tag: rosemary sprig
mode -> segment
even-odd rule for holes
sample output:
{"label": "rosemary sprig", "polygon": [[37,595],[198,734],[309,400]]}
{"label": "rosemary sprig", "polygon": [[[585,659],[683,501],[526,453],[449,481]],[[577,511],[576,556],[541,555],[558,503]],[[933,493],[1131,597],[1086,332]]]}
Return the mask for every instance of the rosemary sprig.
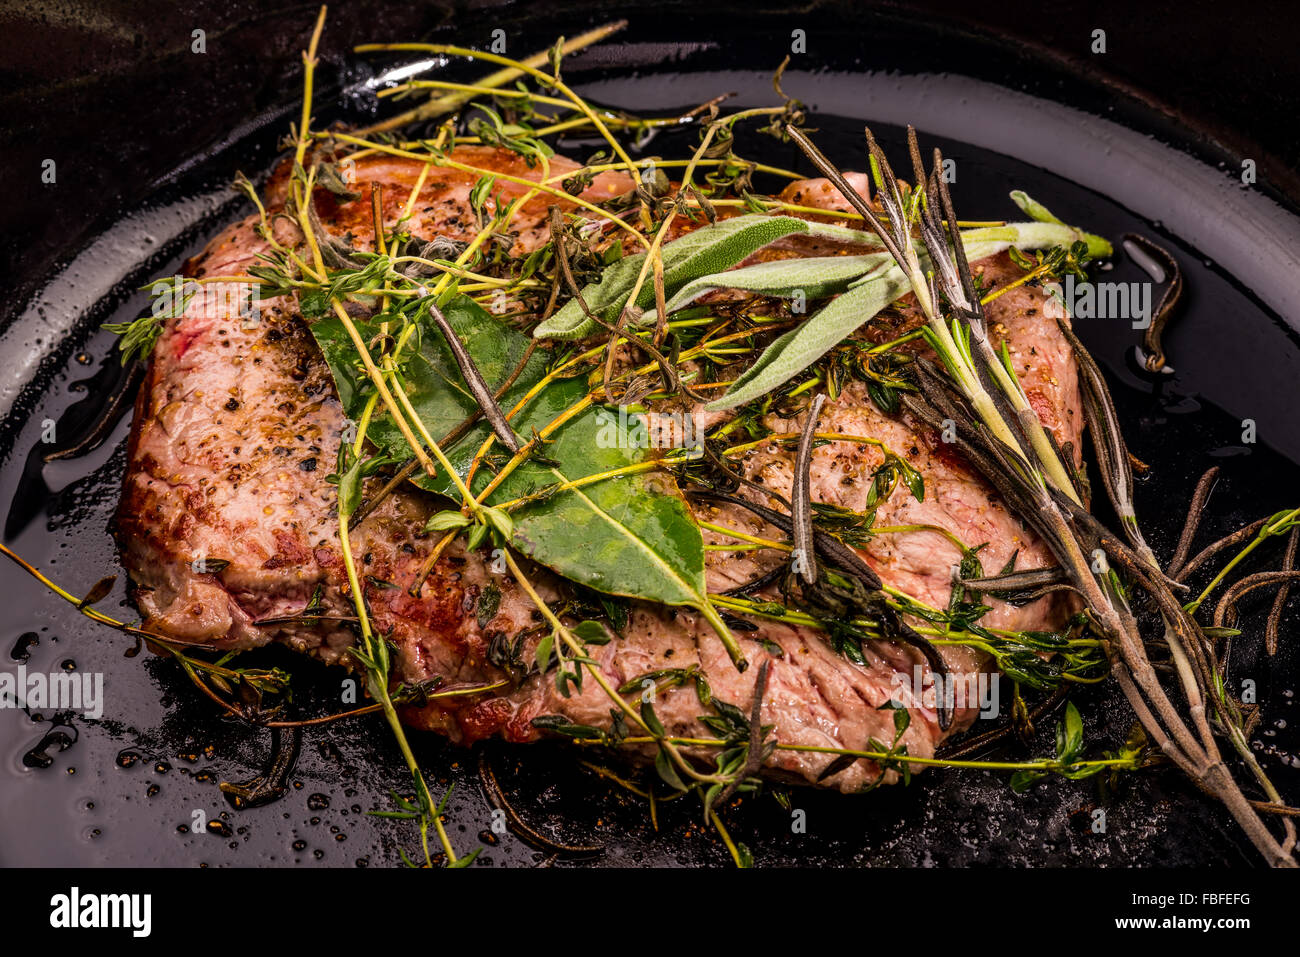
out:
{"label": "rosemary sprig", "polygon": [[[1049,489],[1038,470],[1048,468],[1044,450],[1031,440],[1025,444],[1008,428],[981,385],[970,377],[970,367],[948,361],[947,377],[925,359],[915,364],[921,392],[902,398],[913,414],[935,427],[946,417],[958,424],[958,447],[1051,547],[1105,639],[1115,675],[1148,734],[1173,762],[1225,804],[1248,836],[1272,865],[1294,864],[1288,847],[1284,849],[1267,829],[1222,762],[1206,717],[1205,691],[1211,680],[1203,639],[1197,626],[1171,595],[1163,573],[1146,558],[1129,550],[1057,487]],[[1156,602],[1165,618],[1166,636],[1181,691],[1190,703],[1186,718],[1179,712],[1153,670],[1131,609],[1127,586],[1109,563],[1095,564],[1085,556],[1094,551],[1117,563]],[[949,303],[970,302],[969,288],[959,275],[940,274]],[[901,195],[878,148],[872,154],[894,206],[901,210]],[[922,232],[933,260],[942,258],[941,238],[931,229]],[[961,308],[951,319],[953,331],[967,341],[970,327]],[[1102,458],[1118,470],[1129,467],[1127,456]],[[939,193],[941,177],[931,175],[929,190]],[[1122,475],[1107,487],[1126,488]],[[926,200],[934,206],[944,201],[936,194]],[[1094,442],[1106,442],[1109,436],[1093,434]],[[947,345],[936,329],[934,341]]]}

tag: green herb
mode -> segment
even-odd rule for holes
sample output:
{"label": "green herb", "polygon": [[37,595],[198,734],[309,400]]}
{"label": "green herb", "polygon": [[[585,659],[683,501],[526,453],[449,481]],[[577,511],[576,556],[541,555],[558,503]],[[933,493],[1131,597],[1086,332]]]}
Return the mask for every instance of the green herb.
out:
{"label": "green herb", "polygon": [[[516,456],[514,469],[494,475],[480,468],[469,487],[476,496],[495,484],[484,505],[531,498],[542,489],[552,490],[512,509],[511,546],[572,580],[605,593],[697,608],[727,640],[727,629],[705,597],[703,543],[698,527],[668,479],[631,475],[582,485],[580,480],[639,466],[648,454],[627,422],[601,417],[587,399],[587,386],[581,379],[569,378],[546,384],[510,423],[523,435],[544,430],[576,408],[583,409],[548,436],[536,455]],[[434,329],[417,326],[419,348],[403,365],[406,394],[430,434],[443,434],[477,408],[445,339]],[[443,307],[445,318],[486,380],[493,387],[503,381],[527,350],[527,338],[505,327],[469,298],[459,295]],[[346,413],[359,418],[370,397],[366,374],[358,365],[351,339],[339,321],[327,317],[311,327],[331,369]],[[482,423],[444,451],[460,478],[466,481],[491,428]],[[500,402],[507,411],[544,382],[548,358],[539,353],[533,357]],[[377,415],[368,436],[392,455],[405,454],[405,438],[385,415]],[[447,495],[456,494],[453,480],[420,476],[416,484]],[[356,322],[364,338],[382,334],[377,323]],[[437,530],[461,526],[450,515],[433,519]]]}
{"label": "green herb", "polygon": [[104,329],[121,337],[118,344],[123,367],[134,360],[148,359],[168,320],[181,318],[200,287],[193,281],[176,277],[156,281],[148,286],[154,299],[153,307],[150,313],[128,322],[103,324]]}
{"label": "green herb", "polygon": [[[1017,793],[1022,793],[1051,773],[1055,773],[1066,779],[1077,780],[1093,776],[1107,769],[1107,764],[1083,760],[1084,738],[1082,717],[1073,702],[1067,702],[1062,720],[1058,723],[1055,739],[1055,759],[1046,761],[1042,769],[1023,769],[1015,772],[1011,779],[1011,789]],[[1105,753],[1106,759],[1118,759],[1139,762],[1145,749],[1142,742],[1129,742],[1118,751]]]}
{"label": "green herb", "polygon": [[[826,285],[847,284],[847,291],[770,345],[748,369],[738,377],[723,396],[706,406],[711,410],[723,410],[742,405],[775,390],[797,376],[876,315],[912,289],[911,281],[887,251],[853,258],[861,262],[861,270],[846,282],[844,273],[831,262],[809,268],[804,265],[818,260],[776,261],[760,274],[761,287],[752,291],[781,296],[780,288],[798,289],[800,280],[820,277]],[[1069,226],[1034,223],[1018,223],[1005,226],[971,229],[961,235],[968,259],[981,259],[1012,248],[1031,249],[1068,244],[1082,234]],[[701,282],[701,292],[714,283],[731,285],[733,273],[726,273]],[[1088,246],[1107,253],[1110,246],[1096,237],[1087,237]],[[749,289],[744,276],[732,288]],[[929,259],[920,261],[923,269]]]}
{"label": "green herb", "polygon": [[[693,280],[724,270],[747,258],[759,249],[792,234],[806,232],[808,228],[804,221],[783,216],[745,215],[695,230],[662,246],[665,295],[672,295]],[[639,253],[621,259],[603,273],[600,280],[582,290],[582,297],[591,311],[612,325],[627,303],[645,262],[645,254]],[[574,297],[533,332],[536,337],[566,340],[581,339],[596,331],[597,327]],[[653,289],[647,286],[639,293],[635,306],[646,307],[653,301]]]}

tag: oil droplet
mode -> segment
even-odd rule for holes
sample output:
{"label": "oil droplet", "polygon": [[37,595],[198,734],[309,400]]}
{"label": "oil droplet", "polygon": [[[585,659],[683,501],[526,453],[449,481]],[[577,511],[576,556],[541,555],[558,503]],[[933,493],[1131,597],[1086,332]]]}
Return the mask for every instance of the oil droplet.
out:
{"label": "oil droplet", "polygon": [[308,810],[319,811],[330,808],[330,799],[327,795],[318,792],[310,795],[307,802]]}
{"label": "oil droplet", "polygon": [[34,632],[26,632],[17,639],[10,653],[11,659],[18,662],[27,662],[31,656],[31,648],[39,644],[39,636]]}
{"label": "oil droplet", "polygon": [[26,767],[36,769],[46,769],[52,766],[54,759],[49,752],[50,747],[56,748],[60,752],[65,751],[75,742],[75,736],[69,735],[65,729],[55,728],[48,732],[38,744],[24,754],[23,763]]}

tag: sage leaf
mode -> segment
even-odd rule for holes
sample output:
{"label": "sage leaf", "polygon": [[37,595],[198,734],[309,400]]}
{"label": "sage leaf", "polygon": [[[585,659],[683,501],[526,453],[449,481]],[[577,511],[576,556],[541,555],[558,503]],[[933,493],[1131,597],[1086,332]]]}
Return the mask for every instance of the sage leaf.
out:
{"label": "sage leaf", "polygon": [[[582,291],[583,299],[591,312],[612,322],[626,301],[639,274],[646,254],[639,253],[624,257],[605,269],[597,282],[585,286]],[[597,325],[587,317],[576,297],[568,302],[534,330],[534,337],[562,340],[577,340],[591,334]]]}
{"label": "sage leaf", "polygon": [[738,377],[723,396],[704,407],[709,411],[730,409],[759,397],[786,383],[816,361],[865,322],[908,291],[910,287],[902,271],[894,264],[877,270],[869,281],[863,282],[838,297],[812,316],[774,341],[747,371]]}
{"label": "sage leaf", "polygon": [[[691,280],[729,269],[763,247],[792,234],[809,232],[808,222],[793,217],[749,214],[720,221],[693,231],[663,246],[661,253],[664,269],[665,295],[672,296]],[[612,325],[627,303],[645,260],[645,252],[623,258],[603,272],[600,279],[582,289],[582,297],[590,311]],[[598,326],[584,312],[575,296],[534,331],[534,337],[567,340],[581,339],[593,333]],[[640,289],[635,306],[645,307],[653,303],[654,289],[648,280]]]}
{"label": "sage leaf", "polygon": [[[889,260],[889,254],[882,252],[857,256],[838,256],[777,260],[705,276],[688,283],[665,304],[670,315],[693,302],[704,294],[719,288],[735,289],[780,298],[793,298],[801,292],[808,300],[844,293],[854,281],[875,270],[881,263]],[[642,316],[641,324],[649,324],[656,319],[656,311],[650,310]]]}
{"label": "sage leaf", "polygon": [[[771,392],[796,376],[892,302],[912,290],[902,270],[895,264],[866,273],[850,283],[849,290],[769,345],[752,366],[737,378],[725,394],[704,407],[710,412],[731,409]],[[1113,251],[1110,243],[1103,238],[1051,220],[975,228],[962,232],[962,244],[969,261],[974,262],[1002,252],[1011,247],[1023,250],[1067,246],[1077,241],[1086,242],[1091,256],[1108,257]],[[1051,217],[1049,212],[1020,193],[1031,209],[1026,209],[1027,214]],[[923,270],[929,261],[920,249]]]}
{"label": "sage leaf", "polygon": [[814,237],[849,244],[873,247],[884,248],[884,243],[875,232],[854,229],[847,227],[824,223],[810,221],[808,234]]}

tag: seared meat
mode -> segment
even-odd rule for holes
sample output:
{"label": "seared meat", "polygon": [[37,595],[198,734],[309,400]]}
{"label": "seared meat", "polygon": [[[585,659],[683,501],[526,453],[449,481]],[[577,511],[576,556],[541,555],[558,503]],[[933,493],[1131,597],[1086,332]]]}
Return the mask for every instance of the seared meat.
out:
{"label": "seared meat", "polygon": [[[117,529],[147,627],[190,642],[242,649],[277,640],[329,662],[344,661],[354,635],[341,623],[257,624],[300,614],[318,591],[325,615],[349,617],[353,610],[337,542],[336,488],[329,483],[345,422],[328,370],[291,298],[264,303],[260,323],[247,325],[230,312],[196,307],[166,325],[137,404]],[[759,664],[771,662],[761,717],[781,743],[859,749],[894,738],[893,714],[880,706],[899,698],[913,713],[903,740],[912,756],[931,756],[942,737],[933,708],[897,685],[923,659],[910,648],[880,641],[868,648],[865,667],[845,660],[817,631],[770,622],[736,635],[752,667],[739,674],[712,629],[692,611],[635,604],[625,635],[593,651],[613,687],[658,668],[700,666],[717,697],[749,712]],[[486,554],[449,548],[414,598],[407,593],[434,542],[415,532],[439,504],[411,487],[391,496],[353,532],[353,550],[369,580],[366,590],[377,628],[397,643],[399,678],[413,682],[440,675],[446,688],[487,684],[507,677],[488,657],[494,637],[532,632],[541,618],[513,579],[492,569]],[[986,544],[979,557],[990,571],[999,569],[1015,551],[1019,569],[1046,565],[1051,557],[953,450],[926,428],[881,413],[855,384],[824,409],[821,430],[874,437],[924,476],[923,503],[900,490],[878,509],[876,526],[926,525],[943,530],[877,535],[861,553],[886,583],[936,607],[946,607],[959,551],[945,532],[969,546]],[[536,739],[533,717],[557,713],[577,723],[609,727],[611,703],[594,681],[564,698],[550,678],[533,675],[514,688],[407,709],[409,722],[466,742],[497,734],[515,742]],[[1032,290],[1015,289],[990,304],[990,328],[1008,340],[1026,391],[1059,442],[1077,448],[1081,428],[1075,370],[1068,348]],[[370,185],[382,184],[386,222],[396,222],[420,168],[416,163],[374,158],[356,163],[358,200],[344,203],[324,192],[315,199],[324,227],[362,249],[372,245]],[[813,453],[813,500],[860,510],[883,452],[874,445],[833,441]],[[420,238],[470,239],[476,228],[467,200],[475,176],[435,168],[420,194],[409,229]],[[263,248],[250,217],[216,239],[190,266],[195,277],[241,274]],[[753,578],[782,559],[776,552],[709,551],[708,588],[717,592]],[[671,735],[712,736],[698,718],[704,710],[689,684],[660,691],[655,709]],[[794,456],[792,444],[756,448],[738,467],[769,488],[789,494]],[[1051,597],[1018,608],[995,601],[986,623],[1016,629],[1058,626],[1064,609]],[[772,754],[765,771],[812,783],[834,756],[785,750]],[[488,148],[463,147],[453,155],[475,165],[537,178],[517,156]],[[699,506],[702,519],[768,537],[782,537],[742,508]],[[547,198],[536,198],[515,221],[518,251],[544,242]],[[843,198],[821,180],[794,183],[786,192],[802,205],[843,206]],[[878,778],[879,767],[860,762],[830,777],[826,784],[851,792]],[[986,666],[974,651],[949,647],[941,651],[954,675],[970,674]],[[989,287],[1020,275],[1005,256],[975,264]],[[601,199],[627,188],[620,175],[597,177],[584,195]],[[959,707],[951,732],[970,726],[977,710]],[[540,567],[534,577],[548,598],[556,585]],[[492,585],[502,595],[495,611],[479,600]],[[270,207],[284,203],[282,181],[269,189]],[[799,430],[797,420],[769,422],[778,433]],[[710,545],[735,544],[719,534],[705,532]],[[551,173],[574,165],[556,156]],[[503,185],[508,199],[523,187]],[[918,320],[905,312],[899,328]],[[532,661],[532,637],[522,659]]]}

